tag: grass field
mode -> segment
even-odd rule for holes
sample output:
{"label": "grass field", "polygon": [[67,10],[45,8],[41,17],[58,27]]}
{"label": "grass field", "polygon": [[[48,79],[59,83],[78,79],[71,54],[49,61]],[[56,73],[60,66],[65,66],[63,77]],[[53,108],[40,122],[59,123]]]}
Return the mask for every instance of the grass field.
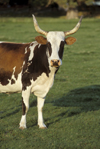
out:
{"label": "grass field", "polygon": [[[37,116],[36,97],[33,95],[31,95],[30,100],[30,107],[29,111],[27,115],[27,130],[19,130],[19,127],[18,127],[22,112],[21,101],[21,94],[0,94],[0,149],[58,149],[100,149],[100,19],[90,18],[92,19],[83,19],[81,26],[77,33],[72,36],[77,37],[77,42],[70,46],[65,46],[65,49],[63,59],[63,64],[55,77],[55,81],[54,85],[47,95],[45,104],[44,109],[44,117],[45,123],[48,127],[48,129],[42,130],[38,128],[37,123]],[[33,24],[32,18],[0,18],[0,41],[26,42],[34,41],[34,37],[39,34],[35,32]],[[66,20],[63,18],[37,18],[38,22],[42,29],[47,30],[62,30],[64,31],[72,29],[76,24],[78,20]]]}

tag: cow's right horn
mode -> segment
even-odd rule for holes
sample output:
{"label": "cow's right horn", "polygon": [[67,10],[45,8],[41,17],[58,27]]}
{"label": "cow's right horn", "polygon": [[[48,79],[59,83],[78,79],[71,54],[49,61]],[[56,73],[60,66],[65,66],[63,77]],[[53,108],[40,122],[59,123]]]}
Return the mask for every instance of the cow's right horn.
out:
{"label": "cow's right horn", "polygon": [[32,15],[33,17],[34,24],[35,30],[39,33],[44,35],[47,36],[47,32],[43,30],[40,28],[34,15]]}

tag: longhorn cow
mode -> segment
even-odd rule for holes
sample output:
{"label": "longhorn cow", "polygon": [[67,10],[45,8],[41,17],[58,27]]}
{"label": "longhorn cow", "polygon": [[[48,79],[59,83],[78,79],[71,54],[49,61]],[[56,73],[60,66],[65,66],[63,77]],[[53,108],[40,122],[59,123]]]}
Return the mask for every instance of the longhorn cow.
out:
{"label": "longhorn cow", "polygon": [[34,93],[37,97],[38,118],[38,122],[39,128],[46,128],[46,124],[45,126],[43,119],[42,110],[44,104],[45,98],[48,92],[52,86],[54,81],[54,77],[59,68],[62,64],[62,59],[63,55],[64,47],[65,44],[70,45],[72,44],[77,40],[73,37],[64,38],[67,36],[73,34],[79,29],[82,20],[82,16],[76,26],[71,30],[66,32],[60,31],[53,31],[47,32],[43,30],[40,28],[34,15],[33,14],[33,18],[35,29],[39,34],[45,35],[46,39],[42,36],[38,36],[36,37],[34,42],[23,44],[14,43],[2,42],[0,44],[0,92],[22,92],[22,111],[23,111],[19,126],[22,129],[26,128],[26,115],[29,108],[29,101],[30,93]]}

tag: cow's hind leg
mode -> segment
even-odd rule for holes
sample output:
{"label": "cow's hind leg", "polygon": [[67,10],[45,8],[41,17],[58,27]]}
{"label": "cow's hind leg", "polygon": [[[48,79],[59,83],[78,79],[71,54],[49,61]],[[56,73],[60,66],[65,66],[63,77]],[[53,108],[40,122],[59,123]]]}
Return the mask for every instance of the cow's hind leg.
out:
{"label": "cow's hind leg", "polygon": [[18,124],[20,125],[19,128],[21,129],[25,129],[26,127],[26,115],[29,108],[29,102],[30,90],[24,90],[26,91],[22,91],[22,110],[23,112],[20,123]]}
{"label": "cow's hind leg", "polygon": [[37,102],[38,114],[38,124],[39,128],[45,129],[46,128],[47,128],[43,121],[42,109],[43,109],[45,99],[37,97],[39,98],[37,98]]}

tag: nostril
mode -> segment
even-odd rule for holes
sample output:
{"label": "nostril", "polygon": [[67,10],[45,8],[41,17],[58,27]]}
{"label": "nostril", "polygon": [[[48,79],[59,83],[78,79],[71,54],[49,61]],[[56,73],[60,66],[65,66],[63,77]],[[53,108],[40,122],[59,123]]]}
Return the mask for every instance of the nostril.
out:
{"label": "nostril", "polygon": [[60,63],[60,60],[51,60],[51,63],[54,63],[52,64],[56,63],[56,64]]}
{"label": "nostril", "polygon": [[58,63],[61,61],[59,60],[51,60],[51,62],[56,63],[54,62]]}
{"label": "nostril", "polygon": [[51,60],[52,63],[54,63],[54,60]]}

